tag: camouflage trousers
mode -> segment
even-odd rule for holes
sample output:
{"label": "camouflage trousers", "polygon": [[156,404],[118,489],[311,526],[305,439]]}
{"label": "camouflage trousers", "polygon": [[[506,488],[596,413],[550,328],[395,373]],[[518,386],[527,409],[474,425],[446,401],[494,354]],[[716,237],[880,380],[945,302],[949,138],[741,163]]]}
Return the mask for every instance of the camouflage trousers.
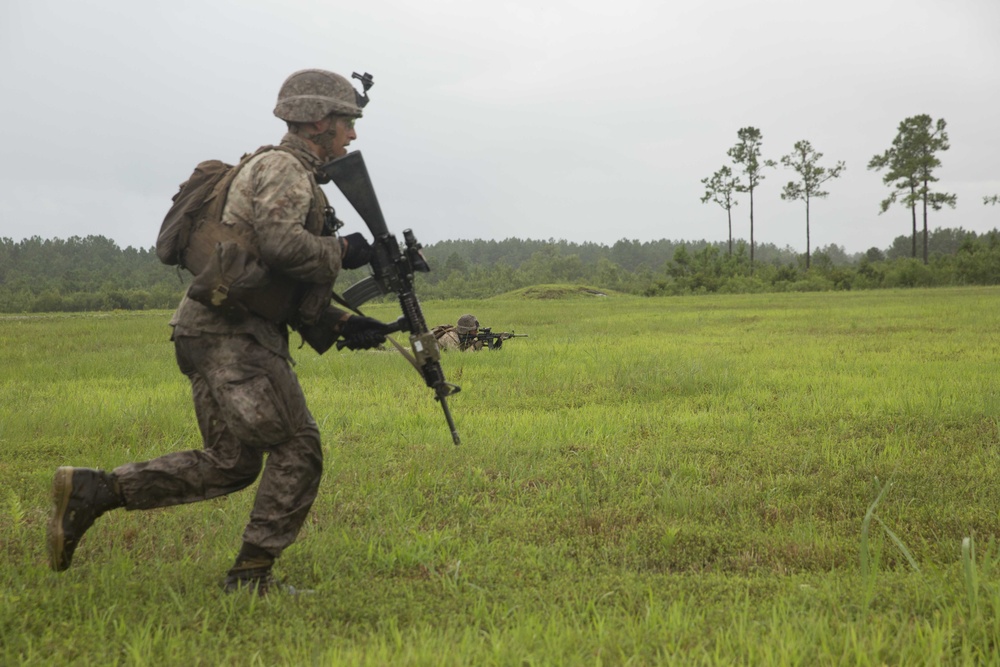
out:
{"label": "camouflage trousers", "polygon": [[171,453],[146,462],[125,464],[113,470],[118,479],[129,510],[147,509],[200,501],[228,494],[249,486],[260,476],[254,504],[242,539],[277,556],[294,541],[316,497],[323,464],[318,428],[310,413],[298,381],[288,362],[245,335],[176,336],[175,349],[179,367],[190,379],[197,418],[203,441],[203,449]]}

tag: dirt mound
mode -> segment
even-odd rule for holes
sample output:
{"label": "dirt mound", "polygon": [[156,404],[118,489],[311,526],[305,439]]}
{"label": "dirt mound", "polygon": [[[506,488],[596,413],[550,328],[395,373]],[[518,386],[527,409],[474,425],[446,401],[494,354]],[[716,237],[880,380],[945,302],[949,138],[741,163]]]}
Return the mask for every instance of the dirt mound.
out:
{"label": "dirt mound", "polygon": [[511,293],[511,295],[527,299],[561,299],[579,297],[607,297],[612,295],[608,292],[585,286],[573,285],[538,285],[521,289]]}

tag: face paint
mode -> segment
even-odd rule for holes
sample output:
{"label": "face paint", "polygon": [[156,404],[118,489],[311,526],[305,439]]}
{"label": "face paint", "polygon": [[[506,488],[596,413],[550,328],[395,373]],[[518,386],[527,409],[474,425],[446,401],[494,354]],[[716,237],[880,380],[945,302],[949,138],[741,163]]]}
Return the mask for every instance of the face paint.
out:
{"label": "face paint", "polygon": [[326,130],[313,136],[312,141],[317,144],[326,155],[326,159],[341,157],[347,153],[346,148],[356,136],[354,129],[354,118],[334,117]]}

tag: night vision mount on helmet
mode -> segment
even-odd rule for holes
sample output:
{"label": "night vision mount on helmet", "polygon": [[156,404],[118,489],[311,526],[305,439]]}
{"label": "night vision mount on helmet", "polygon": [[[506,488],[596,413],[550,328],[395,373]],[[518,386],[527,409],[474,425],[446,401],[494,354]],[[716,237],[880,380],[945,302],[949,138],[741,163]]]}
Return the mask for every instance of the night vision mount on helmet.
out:
{"label": "night vision mount on helmet", "polygon": [[356,72],[352,72],[352,77],[361,81],[363,88],[363,92],[359,93],[355,90],[357,106],[363,108],[368,104],[369,100],[367,92],[373,85],[373,76],[369,73],[365,71],[364,75],[360,75]]}

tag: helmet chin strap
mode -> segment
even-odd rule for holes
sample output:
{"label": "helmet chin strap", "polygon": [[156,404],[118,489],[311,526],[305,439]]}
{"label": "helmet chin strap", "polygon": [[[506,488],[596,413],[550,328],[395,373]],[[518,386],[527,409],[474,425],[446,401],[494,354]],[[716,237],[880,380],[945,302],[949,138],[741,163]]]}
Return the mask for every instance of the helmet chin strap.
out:
{"label": "helmet chin strap", "polygon": [[[334,144],[333,142],[337,132],[337,126],[335,121],[327,130],[315,134],[301,133],[302,138],[306,139],[317,147],[322,154],[319,156],[322,162],[328,162],[334,158]],[[321,170],[317,169],[314,173],[314,177],[319,185],[325,184],[330,182],[330,178]]]}

